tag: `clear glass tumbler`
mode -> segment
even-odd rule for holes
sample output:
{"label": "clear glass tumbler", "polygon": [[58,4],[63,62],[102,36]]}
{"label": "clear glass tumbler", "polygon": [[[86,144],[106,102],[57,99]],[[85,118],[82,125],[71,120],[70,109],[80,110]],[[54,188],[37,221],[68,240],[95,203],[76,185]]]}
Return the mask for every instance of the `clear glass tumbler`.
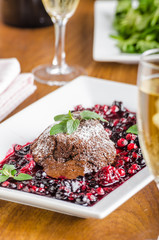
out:
{"label": "clear glass tumbler", "polygon": [[158,187],[159,189],[159,49],[152,49],[154,50],[149,50],[142,54],[139,66],[138,75],[138,111],[137,116],[138,122],[139,138],[141,146],[142,151],[146,162],[152,173],[153,174]]}

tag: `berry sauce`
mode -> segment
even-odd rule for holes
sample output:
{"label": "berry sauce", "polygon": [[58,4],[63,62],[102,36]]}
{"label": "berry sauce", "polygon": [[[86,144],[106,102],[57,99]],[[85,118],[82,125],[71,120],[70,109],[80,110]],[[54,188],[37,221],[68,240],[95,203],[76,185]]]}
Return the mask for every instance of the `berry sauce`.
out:
{"label": "berry sauce", "polygon": [[[31,175],[32,179],[28,181],[17,181],[11,178],[0,184],[1,187],[18,190],[58,199],[67,201],[85,206],[91,206],[93,205],[111,192],[122,184],[132,176],[145,167],[145,162],[142,155],[138,140],[138,136],[130,133],[126,133],[127,129],[136,123],[136,113],[130,111],[124,107],[122,102],[114,101],[111,106],[103,105],[98,105],[98,104],[91,108],[87,108],[87,110],[93,111],[103,116],[108,122],[101,122],[109,135],[111,140],[115,143],[116,151],[117,155],[114,163],[101,169],[97,172],[90,173],[72,180],[61,177],[57,179],[49,177],[38,164],[34,161],[30,151],[30,142],[23,146],[15,145],[7,155],[4,160],[0,162],[0,170],[6,164],[14,165],[18,173],[26,173]],[[82,111],[86,109],[79,105],[75,107],[74,111]]]}

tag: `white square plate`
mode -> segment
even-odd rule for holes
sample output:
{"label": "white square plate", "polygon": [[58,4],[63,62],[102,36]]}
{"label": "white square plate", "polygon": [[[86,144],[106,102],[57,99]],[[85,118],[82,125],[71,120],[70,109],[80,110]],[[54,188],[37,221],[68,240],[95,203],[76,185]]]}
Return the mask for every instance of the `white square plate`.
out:
{"label": "white square plate", "polygon": [[[24,144],[29,141],[33,141],[47,126],[53,122],[54,115],[67,112],[69,109],[73,109],[75,105],[81,104],[87,108],[96,104],[111,104],[115,100],[119,100],[124,102],[125,106],[134,112],[136,108],[137,90],[135,86],[103,80],[85,76],[82,76],[46,96],[23,110],[7,120],[0,125],[0,161],[5,155],[5,154],[12,144],[16,143],[20,144]],[[146,185],[153,179],[146,167],[138,173],[92,207],[86,207],[71,203],[46,197],[14,190],[7,189],[0,187],[0,198],[6,200],[41,208],[59,212],[80,217],[89,218],[103,218],[114,210],[138,191]]]}
{"label": "white square plate", "polygon": [[115,30],[113,28],[113,22],[115,14],[117,4],[117,0],[109,0],[105,1],[100,0],[102,1],[96,1],[94,5],[94,33],[93,54],[93,58],[95,61],[112,62],[134,63],[140,62],[139,61],[141,55],[139,54],[131,54],[121,53],[120,49],[116,46],[117,42],[118,41],[110,37],[111,34],[115,34]]}

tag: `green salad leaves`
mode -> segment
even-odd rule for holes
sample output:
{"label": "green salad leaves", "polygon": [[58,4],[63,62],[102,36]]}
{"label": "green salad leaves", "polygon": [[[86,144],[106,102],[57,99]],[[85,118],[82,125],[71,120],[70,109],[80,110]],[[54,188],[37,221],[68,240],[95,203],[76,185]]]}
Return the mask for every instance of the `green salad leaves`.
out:
{"label": "green salad leaves", "polygon": [[117,35],[111,35],[111,37],[117,39],[117,46],[120,48],[121,52],[130,53],[142,53],[148,49],[159,48],[159,0],[140,0],[136,1],[128,0],[119,0],[116,10],[114,23],[114,27],[117,32]]}

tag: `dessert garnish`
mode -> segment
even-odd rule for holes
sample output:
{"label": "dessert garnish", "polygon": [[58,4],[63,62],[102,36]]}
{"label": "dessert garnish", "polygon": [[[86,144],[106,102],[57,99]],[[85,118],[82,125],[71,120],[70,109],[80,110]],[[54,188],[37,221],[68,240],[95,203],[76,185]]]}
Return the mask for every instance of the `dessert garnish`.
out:
{"label": "dessert garnish", "polygon": [[60,121],[60,123],[53,126],[50,131],[50,135],[54,135],[60,133],[64,133],[71,134],[76,131],[79,125],[80,125],[80,121],[84,119],[84,120],[95,119],[100,120],[104,122],[108,122],[103,117],[96,113],[91,111],[85,110],[87,111],[82,111],[79,115],[79,119],[74,117],[74,114],[69,110],[68,114],[64,114],[55,116],[54,119],[56,121]]}
{"label": "dessert garnish", "polygon": [[0,175],[0,182],[4,182],[10,178],[12,178],[17,181],[31,180],[32,178],[33,177],[28,174],[21,173],[17,175],[16,176],[17,172],[14,166],[15,165],[4,164],[3,168],[2,169],[1,171],[0,169],[0,173],[3,175]]}
{"label": "dessert garnish", "polygon": [[138,133],[138,131],[137,124],[136,124],[132,126],[125,132],[130,133],[137,135]]}

